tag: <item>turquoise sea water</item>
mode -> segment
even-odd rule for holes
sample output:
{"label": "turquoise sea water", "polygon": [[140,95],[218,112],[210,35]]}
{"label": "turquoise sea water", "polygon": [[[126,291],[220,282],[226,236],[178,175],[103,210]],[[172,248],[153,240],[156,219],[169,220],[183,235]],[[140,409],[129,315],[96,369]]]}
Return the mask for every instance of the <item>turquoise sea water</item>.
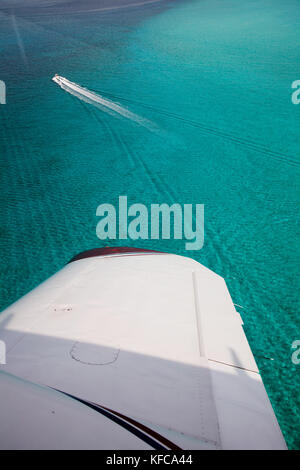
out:
{"label": "turquoise sea water", "polygon": [[[243,306],[242,314],[246,333],[289,448],[299,448],[299,366],[291,362],[291,344],[299,335],[299,250],[297,245],[299,214],[299,131],[300,107],[291,103],[291,83],[300,77],[299,0],[204,0],[161,2],[136,7],[83,13],[110,3],[105,1],[41,2],[15,0],[9,3],[0,2],[0,78],[7,84],[7,105],[0,105],[0,169],[1,198],[0,203],[1,309],[10,304],[64,265],[75,253],[104,244],[96,236],[96,207],[105,202],[117,205],[118,195],[128,195],[128,203],[192,203],[205,204],[205,245],[199,252],[185,251],[184,240],[127,240],[126,245],[162,250],[193,257],[225,278],[234,302]],[[55,72],[103,95],[156,124],[160,132],[153,132],[127,119],[116,117],[78,99],[62,90],[50,80]],[[109,241],[106,245],[123,245],[122,241]]]}

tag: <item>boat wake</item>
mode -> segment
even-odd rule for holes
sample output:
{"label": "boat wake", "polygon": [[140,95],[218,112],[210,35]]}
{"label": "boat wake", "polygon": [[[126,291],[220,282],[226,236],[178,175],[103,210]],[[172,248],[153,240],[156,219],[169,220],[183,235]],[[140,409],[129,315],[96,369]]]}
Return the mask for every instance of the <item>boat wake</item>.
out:
{"label": "boat wake", "polygon": [[51,79],[59,85],[62,89],[75,96],[81,100],[93,105],[101,109],[102,111],[107,112],[115,116],[121,116],[129,120],[133,121],[149,130],[153,131],[157,130],[157,126],[152,122],[130,111],[126,108],[115,102],[104,97],[81,86],[76,84],[61,76],[56,75]]}
{"label": "boat wake", "polygon": [[299,160],[293,156],[277,151],[268,148],[258,141],[240,137],[240,135],[225,131],[202,122],[193,120],[172,112],[132,99],[114,95],[106,91],[100,91],[114,99],[142,107],[154,113],[160,114],[182,122],[185,124],[198,128],[201,133],[206,134],[212,134],[225,140],[233,142],[235,144],[249,149],[285,164],[292,166],[299,169],[300,165]]}

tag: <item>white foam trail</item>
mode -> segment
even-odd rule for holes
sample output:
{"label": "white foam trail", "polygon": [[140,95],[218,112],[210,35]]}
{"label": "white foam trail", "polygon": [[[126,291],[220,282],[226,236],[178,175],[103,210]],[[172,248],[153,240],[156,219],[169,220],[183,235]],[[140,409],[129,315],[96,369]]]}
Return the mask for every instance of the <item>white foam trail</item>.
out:
{"label": "white foam trail", "polygon": [[125,118],[135,122],[151,130],[155,130],[156,127],[154,123],[130,111],[119,104],[101,96],[93,92],[74,83],[63,77],[59,76],[55,76],[52,80],[56,83],[63,89],[68,92],[80,99],[84,101],[97,106],[104,111],[109,111],[113,114],[121,115]]}
{"label": "white foam trail", "polygon": [[28,63],[26,54],[25,49],[21,35],[19,31],[19,30],[16,18],[14,14],[11,15],[12,24],[16,37],[18,46],[20,51],[21,56],[25,65],[28,66]]}

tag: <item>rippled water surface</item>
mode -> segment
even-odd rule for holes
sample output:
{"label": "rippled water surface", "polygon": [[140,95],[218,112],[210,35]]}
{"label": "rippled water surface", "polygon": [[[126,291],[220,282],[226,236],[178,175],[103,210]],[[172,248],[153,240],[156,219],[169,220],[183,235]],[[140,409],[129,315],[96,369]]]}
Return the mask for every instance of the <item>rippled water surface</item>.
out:
{"label": "rippled water surface", "polygon": [[[185,251],[184,240],[141,240],[127,244],[167,251],[193,257],[225,278],[235,303],[243,306],[242,314],[247,335],[284,434],[290,448],[299,448],[299,367],[291,362],[291,344],[299,335],[299,295],[297,232],[299,197],[299,130],[300,108],[291,103],[291,83],[299,78],[300,40],[299,30],[300,6],[298,0],[202,0],[152,3],[125,8],[126,0],[115,2],[112,10],[107,9],[112,1],[42,2],[0,2],[0,78],[7,84],[7,104],[0,107],[0,172],[1,198],[0,203],[1,309],[11,303],[60,268],[77,252],[102,245],[96,236],[96,207],[105,202],[117,205],[118,195],[128,195],[128,203],[205,203],[205,244],[201,251]],[[78,98],[50,81],[55,72],[150,123],[153,127]]]}

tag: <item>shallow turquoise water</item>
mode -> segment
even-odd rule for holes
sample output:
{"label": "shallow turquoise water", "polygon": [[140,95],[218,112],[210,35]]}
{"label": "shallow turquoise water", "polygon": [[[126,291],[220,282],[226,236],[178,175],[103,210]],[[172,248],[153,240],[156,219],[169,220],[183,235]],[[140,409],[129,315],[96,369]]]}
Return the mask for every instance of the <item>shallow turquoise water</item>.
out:
{"label": "shallow turquoise water", "polygon": [[[58,10],[20,10],[16,1],[16,21],[6,14],[0,15],[1,79],[7,83],[7,105],[1,107],[0,238],[1,260],[1,308],[5,307],[57,270],[77,252],[102,245],[96,236],[96,207],[105,202],[117,204],[118,195],[127,195],[130,203],[205,203],[205,244],[200,252],[185,251],[184,242],[171,240],[127,242],[127,244],[173,252],[194,258],[225,277],[234,302],[243,306],[242,314],[247,335],[284,434],[290,448],[299,448],[299,367],[291,362],[291,346],[299,331],[298,275],[299,251],[297,246],[299,190],[299,127],[300,107],[291,104],[291,82],[299,78],[300,40],[299,34],[300,6],[297,0],[196,0],[187,2],[170,2],[163,6],[157,4],[109,13],[76,14],[77,2]],[[60,89],[49,80],[55,72],[116,101],[155,123],[160,132],[154,133],[128,120],[115,117],[81,101]],[[111,245],[123,244],[111,241]]]}

